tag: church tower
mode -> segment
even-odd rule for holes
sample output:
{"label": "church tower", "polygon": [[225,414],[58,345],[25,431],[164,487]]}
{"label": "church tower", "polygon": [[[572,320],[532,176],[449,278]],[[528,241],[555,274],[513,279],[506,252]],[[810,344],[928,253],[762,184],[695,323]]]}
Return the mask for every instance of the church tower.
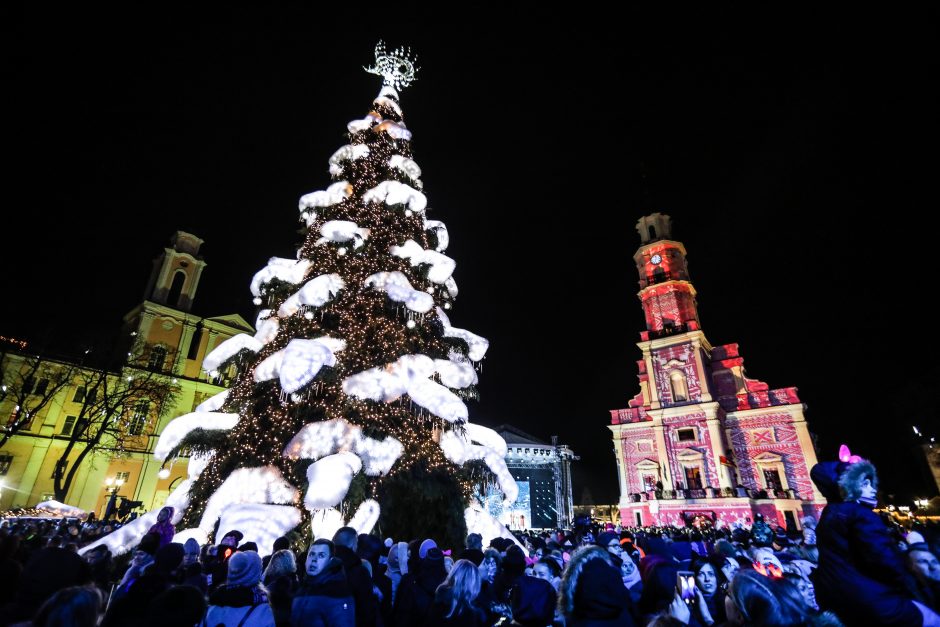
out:
{"label": "church tower", "polygon": [[191,311],[200,277],[206,264],[198,254],[203,241],[194,235],[178,230],[171,238],[170,247],[166,247],[161,255],[154,259],[152,273],[144,295],[144,299],[186,312]]}
{"label": "church tower", "polygon": [[642,359],[637,362],[640,392],[622,409],[610,411],[621,493],[620,506],[623,525],[686,524],[749,525],[758,512],[784,526],[796,527],[802,514],[815,513],[826,503],[808,477],[816,458],[796,388],[770,389],[767,384],[746,377],[737,343],[713,347],[702,332],[684,244],[672,239],[671,217],[656,212],[636,222],[641,245],[633,256],[639,277],[638,297],[644,312],[646,329],[640,332]]}

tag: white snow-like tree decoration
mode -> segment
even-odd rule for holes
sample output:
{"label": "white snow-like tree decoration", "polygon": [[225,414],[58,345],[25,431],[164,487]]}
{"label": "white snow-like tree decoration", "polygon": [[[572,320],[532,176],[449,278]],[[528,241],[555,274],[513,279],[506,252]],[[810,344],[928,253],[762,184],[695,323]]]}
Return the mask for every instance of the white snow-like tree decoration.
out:
{"label": "white snow-like tree decoration", "polygon": [[211,533],[217,521],[225,509],[234,504],[244,503],[273,504],[286,505],[295,503],[299,498],[299,491],[285,480],[278,469],[272,466],[250,468],[240,468],[231,472],[228,477],[207,501],[203,516],[198,526],[207,533]]}
{"label": "white snow-like tree decoration", "polygon": [[304,195],[300,198],[299,205],[299,209],[302,213],[308,210],[335,205],[350,197],[353,191],[352,185],[347,181],[343,180],[332,184],[325,190],[319,190]]}
{"label": "white snow-like tree decoration", "polygon": [[401,140],[410,141],[412,138],[412,133],[405,126],[403,122],[396,122],[392,120],[385,120],[375,128],[375,132],[385,132],[391,137],[396,140]]}
{"label": "white snow-like tree decoration", "polygon": [[342,452],[326,456],[311,464],[307,471],[308,487],[304,500],[305,507],[310,510],[322,509],[336,506],[345,497],[352,479],[362,469],[362,462],[358,456],[350,452]]}
{"label": "white snow-like tree decoration", "polygon": [[388,164],[391,168],[398,169],[411,179],[414,183],[419,184],[422,172],[419,166],[414,160],[404,156],[396,154],[390,157]]}
{"label": "white snow-like tree decoration", "polygon": [[340,419],[309,423],[302,428],[287,445],[283,453],[284,457],[291,459],[318,459],[337,452],[353,452],[361,459],[364,473],[371,476],[387,474],[395,462],[403,452],[403,447],[400,441],[390,436],[380,440],[364,436],[361,428]]}
{"label": "white snow-like tree decoration", "polygon": [[[518,497],[518,487],[505,462],[506,443],[495,431],[479,425],[465,424],[466,430],[464,434],[460,434],[455,430],[445,432],[440,439],[440,446],[446,458],[458,465],[462,465],[470,460],[483,459],[486,464],[496,477],[508,503],[514,502]],[[472,443],[471,438],[486,444],[477,445]]]}
{"label": "white snow-like tree decoration", "polygon": [[250,289],[253,296],[260,297],[263,284],[275,279],[289,283],[296,284],[301,283],[312,266],[312,262],[306,259],[300,260],[271,257],[267,266],[255,274],[251,282]]}
{"label": "white snow-like tree decoration", "polygon": [[323,366],[334,366],[336,361],[334,354],[327,345],[317,340],[293,339],[288,344],[284,351],[279,373],[280,383],[283,391],[289,394],[299,390],[315,378]]}
{"label": "white snow-like tree decoration", "polygon": [[353,527],[360,534],[369,534],[377,523],[379,518],[381,509],[378,502],[372,499],[366,499],[361,503],[353,517],[348,521],[348,526]]}
{"label": "white snow-like tree decoration", "polygon": [[444,285],[449,294],[451,299],[455,299],[458,294],[458,288],[455,280],[451,277],[445,281]]}
{"label": "white snow-like tree decoration", "polygon": [[194,412],[214,412],[220,409],[223,405],[229,394],[229,390],[225,390],[207,399],[194,408]]}
{"label": "white snow-like tree decoration", "polygon": [[345,288],[345,282],[339,274],[333,273],[318,276],[310,280],[299,290],[284,301],[278,311],[278,316],[284,318],[291,316],[299,310],[301,306],[321,307],[334,298],[339,291]]}
{"label": "white snow-like tree decoration", "polygon": [[344,220],[333,220],[325,222],[321,227],[320,232],[322,236],[315,244],[320,245],[330,242],[340,242],[353,241],[353,248],[359,248],[363,246],[370,233],[370,229],[364,228],[359,228],[355,222]]}
{"label": "white snow-like tree decoration", "polygon": [[377,112],[372,111],[363,118],[350,121],[347,125],[348,132],[352,134],[368,130],[374,125],[381,123],[383,119]]}
{"label": "white snow-like tree decoration", "polygon": [[203,361],[202,367],[205,372],[210,373],[217,371],[224,362],[233,357],[241,350],[248,350],[252,352],[258,352],[264,345],[253,337],[246,334],[238,334],[223,342],[209,353]]}
{"label": "white snow-like tree decoration", "polygon": [[441,418],[449,421],[466,420],[468,411],[463,401],[447,388],[429,379],[436,371],[434,360],[424,355],[406,355],[383,367],[376,367],[347,377],[343,382],[343,390],[346,394],[359,398],[388,402],[395,400],[407,392],[413,402]]}
{"label": "white snow-like tree decoration", "polygon": [[215,430],[230,430],[238,423],[239,415],[231,413],[205,412],[192,412],[176,418],[169,422],[163,430],[154,449],[154,456],[160,460],[165,460],[171,451],[175,449],[190,432],[196,429]]}
{"label": "white snow-like tree decoration", "polygon": [[408,387],[407,391],[412,401],[439,417],[450,422],[468,419],[468,410],[463,401],[447,388],[433,381],[427,379],[413,381]]}
{"label": "white snow-like tree decoration", "polygon": [[427,199],[423,193],[408,185],[397,181],[383,181],[374,188],[367,191],[363,196],[363,203],[384,202],[389,206],[404,205],[409,209],[419,213],[426,211]]}
{"label": "white snow-like tree decoration", "polygon": [[429,231],[435,234],[437,241],[436,252],[444,252],[449,245],[449,233],[445,225],[442,221],[434,220],[425,220],[424,225],[425,231]]}
{"label": "white snow-like tree decoration", "polygon": [[59,516],[83,518],[88,515],[88,512],[77,507],[65,504],[55,500],[47,500],[37,504],[34,509],[48,511]]}
{"label": "white snow-like tree decoration", "polygon": [[283,349],[272,354],[259,363],[254,369],[254,381],[260,382],[279,378],[283,391],[289,394],[312,381],[323,365],[331,366],[335,364],[335,353],[345,349],[345,341],[325,336],[313,339],[294,339]]}
{"label": "white snow-like tree decoration", "polygon": [[484,357],[489,345],[489,341],[469,331],[451,326],[449,319],[439,306],[436,311],[444,329],[443,336],[456,337],[465,341],[469,347],[469,358],[474,361],[479,361]]}
{"label": "white snow-like tree decoration", "polygon": [[312,511],[311,514],[311,532],[313,539],[325,538],[326,539],[332,539],[336,531],[345,525],[342,515],[337,509],[331,507]]}
{"label": "white snow-like tree decoration", "polygon": [[441,284],[451,277],[456,267],[456,262],[448,256],[438,252],[425,249],[419,244],[413,240],[409,239],[401,246],[392,246],[389,252],[398,257],[408,259],[412,266],[424,264],[429,264],[428,280],[434,283]]}
{"label": "white snow-like tree decoration", "polygon": [[478,502],[472,501],[469,507],[466,508],[464,515],[468,533],[478,533],[482,536],[483,546],[488,546],[491,540],[497,537],[501,537],[511,539],[517,546],[521,546],[518,541],[506,527],[487,512],[483,508]]}
{"label": "white snow-like tree decoration", "polygon": [[372,103],[378,105],[385,104],[394,110],[400,118],[402,115],[402,111],[398,103],[399,95],[397,91],[392,87],[387,85],[383,86],[377,98]]}
{"label": "white snow-like tree decoration", "polygon": [[340,148],[330,157],[329,162],[330,165],[329,170],[331,175],[338,176],[342,173],[342,167],[341,163],[344,161],[350,161],[365,158],[369,155],[369,147],[365,144],[360,144],[356,145],[346,145]]}
{"label": "white snow-like tree decoration", "polygon": [[365,280],[365,285],[377,288],[385,292],[393,301],[403,303],[407,309],[420,313],[426,313],[434,307],[434,299],[430,294],[413,288],[405,275],[399,271],[374,273]]}
{"label": "white snow-like tree decoration", "polygon": [[241,503],[226,507],[222,513],[219,528],[221,533],[234,529],[240,530],[244,534],[243,542],[255,542],[258,547],[258,554],[263,556],[273,553],[273,545],[277,538],[286,534],[301,523],[301,512],[298,508],[290,506],[253,503]]}
{"label": "white snow-like tree decoration", "polygon": [[273,316],[258,322],[260,323],[256,326],[257,331],[254,337],[257,340],[263,345],[268,343],[275,338],[279,329],[279,320]]}
{"label": "white snow-like tree decoration", "polygon": [[478,383],[478,377],[475,369],[469,364],[449,360],[435,359],[435,368],[441,378],[441,382],[448,387],[458,389],[465,388]]}
{"label": "white snow-like tree decoration", "polygon": [[[160,507],[151,511],[122,526],[115,531],[79,549],[79,554],[82,555],[100,545],[106,545],[114,556],[126,553],[138,545],[142,536],[156,523]],[[185,510],[190,504],[188,492],[191,483],[185,479],[166,499],[165,505],[174,507],[174,514],[170,521],[174,524],[178,524],[182,517]]]}

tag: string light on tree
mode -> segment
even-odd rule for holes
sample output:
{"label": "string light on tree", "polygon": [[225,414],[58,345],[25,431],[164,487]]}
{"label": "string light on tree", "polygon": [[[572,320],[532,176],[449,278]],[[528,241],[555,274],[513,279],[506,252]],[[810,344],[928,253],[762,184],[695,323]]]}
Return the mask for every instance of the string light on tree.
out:
{"label": "string light on tree", "polygon": [[[382,75],[384,83],[367,114],[347,123],[348,140],[329,157],[327,187],[301,196],[297,212],[306,236],[294,258],[273,257],[252,277],[249,287],[255,303],[266,307],[258,316],[256,335],[238,335],[215,348],[203,362],[210,376],[236,371],[229,393],[215,397],[167,425],[155,449],[163,461],[190,451],[189,475],[169,496],[182,515],[179,538],[211,539],[220,522],[239,521],[241,531],[264,551],[271,532],[263,528],[268,516],[280,535],[300,523],[321,534],[346,522],[367,534],[376,523],[392,537],[431,537],[458,547],[469,530],[483,530],[486,542],[494,534],[511,535],[473,500],[480,482],[498,482],[511,501],[517,491],[500,455],[506,446],[495,432],[470,424],[465,399],[475,397],[476,369],[488,349],[488,340],[452,325],[443,310],[450,310],[458,289],[452,276],[456,262],[444,254],[450,238],[443,221],[428,219],[428,201],[399,100],[399,91],[415,81],[416,65],[410,49],[387,50],[380,41],[370,73]],[[133,522],[117,542],[100,542],[125,549],[131,533],[144,534]]]}

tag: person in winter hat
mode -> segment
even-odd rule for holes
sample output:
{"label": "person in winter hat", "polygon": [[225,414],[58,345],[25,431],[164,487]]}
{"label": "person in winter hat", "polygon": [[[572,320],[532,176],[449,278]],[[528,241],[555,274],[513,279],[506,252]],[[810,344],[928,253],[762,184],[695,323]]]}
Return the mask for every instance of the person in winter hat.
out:
{"label": "person in winter hat", "polygon": [[327,627],[353,627],[355,623],[355,604],[352,590],[348,584],[341,560],[333,556],[334,545],[330,540],[319,538],[311,545],[307,555],[306,566],[306,577],[292,603],[291,624],[296,626],[307,625],[323,625]]}
{"label": "person in winter hat", "polygon": [[852,455],[844,445],[840,448],[839,462],[820,462],[811,469],[811,477],[820,492],[828,501],[815,531],[820,563],[814,574],[815,590],[820,607],[832,611],[849,626],[874,624],[919,627],[923,625],[940,625],[940,616],[915,599],[917,594],[916,582],[904,566],[903,558],[886,525],[871,509],[877,504],[877,472],[871,462]]}
{"label": "person in winter hat", "polygon": [[150,527],[149,532],[159,534],[160,547],[170,543],[175,535],[175,528],[171,521],[175,511],[173,507],[166,506],[162,508],[158,514],[156,523]]}
{"label": "person in winter hat", "polygon": [[215,627],[222,624],[226,627],[274,627],[275,621],[265,590],[260,585],[262,573],[260,556],[256,552],[246,551],[234,553],[228,561],[226,584],[218,588],[210,595],[208,608],[204,622],[205,625]]}
{"label": "person in winter hat", "polygon": [[558,598],[558,612],[565,617],[565,624],[569,627],[611,625],[631,627],[635,624],[631,599],[622,582],[620,572],[612,566],[609,552],[598,546],[589,545],[577,549],[572,555],[561,582]]}

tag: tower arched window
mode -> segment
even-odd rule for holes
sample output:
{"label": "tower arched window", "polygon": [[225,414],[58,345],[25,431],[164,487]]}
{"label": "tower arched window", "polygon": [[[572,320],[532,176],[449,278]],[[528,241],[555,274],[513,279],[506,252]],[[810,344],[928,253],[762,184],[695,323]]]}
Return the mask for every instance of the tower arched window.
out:
{"label": "tower arched window", "polygon": [[148,365],[151,370],[162,371],[165,369],[165,365],[167,354],[167,349],[163,346],[155,346],[151,348],[149,356]]}
{"label": "tower arched window", "polygon": [[173,281],[167,297],[167,304],[172,307],[178,307],[180,298],[186,278],[186,274],[181,271],[177,271],[174,275]]}
{"label": "tower arched window", "polygon": [[688,384],[684,373],[678,370],[673,370],[669,375],[673,402],[680,402],[688,400]]}
{"label": "tower arched window", "polygon": [[653,240],[657,239],[656,230],[655,231],[655,226],[651,225],[648,226],[648,231],[650,239]]}

